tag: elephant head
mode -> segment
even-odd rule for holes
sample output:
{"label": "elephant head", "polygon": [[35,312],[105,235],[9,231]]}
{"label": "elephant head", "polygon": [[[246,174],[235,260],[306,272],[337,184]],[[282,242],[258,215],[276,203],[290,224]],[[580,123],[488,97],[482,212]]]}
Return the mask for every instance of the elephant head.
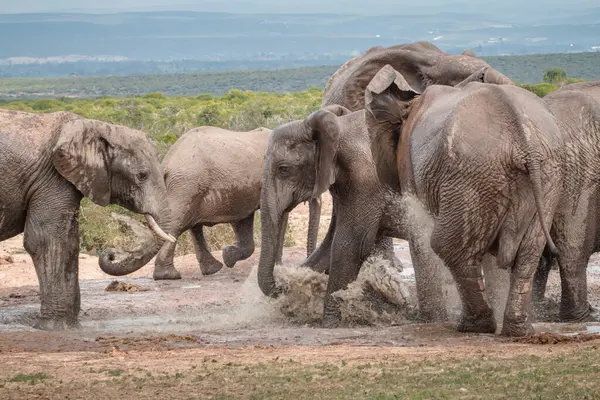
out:
{"label": "elephant head", "polygon": [[[365,104],[365,88],[383,66],[389,65],[404,77],[402,78],[415,89],[421,92],[427,87],[434,84],[454,86],[466,79],[471,75],[489,66],[484,60],[480,59],[469,53],[458,55],[445,53],[434,45],[428,42],[416,42],[384,48],[377,46],[369,49],[364,53],[350,60],[340,67],[327,82],[323,97],[322,105],[340,104],[352,111],[363,109]],[[500,84],[514,84],[510,80],[499,72],[492,69],[495,73],[487,77],[486,82]]]}
{"label": "elephant head", "polygon": [[[164,240],[174,241],[173,237],[166,233],[170,228],[170,211],[167,201],[167,194],[162,172],[155,152],[144,133],[130,128],[89,119],[74,119],[63,124],[52,152],[52,161],[57,171],[83,194],[97,204],[103,206],[110,204],[116,204],[137,213],[144,215],[152,231]],[[102,270],[110,274],[127,274],[143,264],[139,254],[133,253],[119,264],[112,264],[105,253],[100,257],[100,265]]]}
{"label": "elephant head", "polygon": [[[411,112],[422,91],[407,81],[403,75],[388,64],[381,68],[369,83],[364,93],[365,107],[367,111],[366,120],[371,140],[371,148],[380,181],[400,192],[399,184],[397,150],[398,145],[402,139],[402,133],[405,126],[410,126],[412,121],[418,116]],[[487,65],[466,76],[463,80],[452,85],[457,88],[461,88],[472,82],[478,82],[496,84],[507,84],[512,85],[513,83],[497,71]],[[427,107],[415,107],[421,111]]]}
{"label": "elephant head", "polygon": [[335,164],[336,154],[342,127],[337,117],[350,112],[341,106],[333,106],[313,112],[305,120],[289,122],[276,128],[271,137],[266,156],[260,206],[261,212],[262,245],[258,271],[258,282],[263,293],[269,296],[275,296],[279,293],[274,280],[273,272],[278,250],[282,245],[285,233],[282,222],[296,205],[307,200],[317,198],[326,191],[335,180]]}

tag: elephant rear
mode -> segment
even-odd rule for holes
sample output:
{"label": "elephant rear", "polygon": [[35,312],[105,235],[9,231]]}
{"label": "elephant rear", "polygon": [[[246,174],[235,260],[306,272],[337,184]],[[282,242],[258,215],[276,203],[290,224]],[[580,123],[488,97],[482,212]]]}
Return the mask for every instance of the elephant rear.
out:
{"label": "elephant rear", "polygon": [[201,127],[186,132],[170,149],[163,162],[165,181],[172,206],[188,213],[190,218],[206,224],[213,224],[237,221],[251,214],[259,207],[264,157],[271,133],[269,129],[261,128],[247,132],[236,132],[214,127]]}

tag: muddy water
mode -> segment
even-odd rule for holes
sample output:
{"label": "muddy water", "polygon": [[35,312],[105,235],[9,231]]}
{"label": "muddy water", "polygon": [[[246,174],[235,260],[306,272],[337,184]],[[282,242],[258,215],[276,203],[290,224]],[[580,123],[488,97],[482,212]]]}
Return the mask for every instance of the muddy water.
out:
{"label": "muddy water", "polygon": [[[59,333],[37,332],[30,327],[39,309],[38,287],[29,279],[22,278],[26,285],[0,286],[0,351],[9,351],[14,348],[42,351],[48,350],[103,349],[107,344],[98,337],[144,338],[170,335],[189,336],[191,340],[171,340],[171,347],[218,345],[234,346],[261,345],[265,346],[350,344],[360,345],[416,346],[455,342],[501,340],[495,335],[468,335],[456,333],[452,324],[420,324],[411,322],[395,326],[349,326],[329,330],[310,324],[299,324],[285,317],[271,301],[262,296],[251,271],[255,267],[258,255],[254,254],[251,259],[241,262],[234,269],[224,268],[213,276],[205,277],[200,274],[194,256],[179,257],[175,266],[182,272],[184,279],[177,281],[154,281],[151,277],[151,266],[147,267],[136,276],[119,278],[120,282],[131,284],[138,291],[128,292],[112,292],[104,290],[114,280],[105,276],[98,277],[94,258],[82,270],[81,288],[82,296],[81,319],[82,329]],[[562,324],[540,321],[535,324],[536,330],[570,335],[582,332],[600,333],[600,324]],[[407,243],[399,240],[395,247],[396,253],[403,264],[402,278],[410,292],[410,299],[414,302],[414,274]],[[595,257],[587,270],[590,287],[590,303],[600,308],[600,262]],[[489,290],[495,294],[493,300],[497,318],[501,320],[507,287],[495,287]],[[558,271],[551,271],[547,296],[558,302],[560,289]],[[460,310],[454,286],[449,282],[446,286],[451,314],[455,318]],[[283,263],[294,264],[300,261],[304,255],[303,250],[286,250]],[[11,268],[2,268],[3,278],[9,278]],[[15,268],[16,273],[22,274],[27,271]]]}

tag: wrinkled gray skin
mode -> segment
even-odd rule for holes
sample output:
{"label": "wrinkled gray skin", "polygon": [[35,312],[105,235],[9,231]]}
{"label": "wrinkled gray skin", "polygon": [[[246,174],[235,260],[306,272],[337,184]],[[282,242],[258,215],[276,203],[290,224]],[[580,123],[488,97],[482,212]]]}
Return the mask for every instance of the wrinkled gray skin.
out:
{"label": "wrinkled gray skin", "polygon": [[[353,112],[339,106],[330,106],[313,113],[304,120],[287,123],[275,129],[267,151],[261,200],[262,245],[258,273],[258,284],[265,294],[275,296],[282,290],[275,285],[273,273],[277,252],[282,242],[282,222],[296,205],[308,199],[317,197],[327,190],[331,193],[336,209],[336,228],[327,259],[332,261],[326,299],[324,326],[334,326],[339,322],[339,310],[330,294],[344,288],[356,278],[362,261],[371,253],[376,242],[381,240],[383,234],[404,237],[404,233],[387,217],[396,215],[403,211],[390,199],[386,199],[386,191],[377,178],[377,173],[370,154],[370,142],[365,121],[365,110]],[[316,252],[323,252],[323,246]]]}
{"label": "wrinkled gray skin", "polygon": [[0,110],[0,200],[0,241],[24,232],[24,248],[32,257],[40,285],[41,311],[34,328],[49,330],[60,330],[70,327],[77,327],[80,308],[80,293],[78,281],[78,264],[79,242],[78,217],[80,200],[85,195],[99,205],[118,204],[132,211],[152,217],[167,232],[171,221],[166,200],[166,190],[156,155],[144,133],[121,126],[81,118],[74,114],[63,112],[39,114]]}
{"label": "wrinkled gray skin", "polygon": [[[264,160],[271,133],[268,128],[260,128],[247,132],[236,132],[210,126],[191,129],[180,137],[165,156],[162,165],[172,219],[170,233],[176,238],[190,229],[202,275],[210,275],[219,271],[224,265],[212,256],[203,235],[203,227],[224,223],[230,223],[236,235],[236,244],[223,247],[223,260],[228,267],[233,267],[236,262],[250,257],[254,251],[253,224],[255,211],[259,209]],[[182,275],[174,268],[173,261],[176,243],[165,241],[160,249],[148,242],[140,247],[145,250],[134,256],[127,257],[125,262],[112,261],[106,257],[101,260],[101,267],[104,272],[117,276],[129,274],[141,268],[158,253],[153,276],[155,280],[180,279]],[[278,252],[278,263],[281,257],[282,245]]]}
{"label": "wrinkled gray skin", "polygon": [[[461,55],[452,55],[444,52],[431,43],[422,41],[392,46],[387,48],[376,46],[369,49],[364,53],[346,62],[331,76],[326,85],[321,106],[339,105],[355,112],[364,108],[364,94],[367,86],[371,80],[382,67],[388,64],[400,72],[415,89],[422,91],[429,85],[440,84],[453,86],[461,82],[473,73],[489,65],[486,62],[475,57],[473,52],[466,51]],[[308,255],[312,254],[316,243],[310,241],[312,237],[316,239],[318,232],[318,222],[321,210],[321,198],[315,198],[309,204],[310,211]],[[394,262],[392,238],[386,238],[381,241],[376,251],[384,254],[386,259]],[[335,205],[330,225],[323,242],[324,248],[323,254],[327,254],[335,228]],[[329,260],[318,253],[309,263],[317,270],[327,270]],[[512,84],[510,80],[493,69],[487,77],[491,83]]]}
{"label": "wrinkled gray skin", "polygon": [[456,87],[431,85],[420,96],[398,72],[387,66],[380,71],[367,90],[368,124],[374,138],[372,149],[380,179],[385,182],[396,183],[396,191],[416,196],[433,216],[434,226],[430,240],[431,247],[445,263],[457,284],[463,308],[457,330],[465,332],[495,333],[496,327],[493,312],[484,295],[485,288],[481,266],[483,256],[488,252],[495,256],[499,267],[511,270],[510,286],[502,329],[502,335],[519,336],[533,332],[530,317],[532,280],[545,245],[556,255],[556,248],[548,231],[560,197],[562,176],[561,157],[563,142],[561,133],[551,112],[536,95],[512,85],[493,85],[478,82],[477,75]]}
{"label": "wrinkled gray skin", "polygon": [[[367,191],[372,190],[365,205],[362,191],[354,188],[336,193],[332,187],[333,205],[332,219],[326,237],[315,252],[308,246],[309,257],[303,265],[322,272],[327,272],[332,261],[341,268],[334,275],[327,293],[332,293],[355,279],[362,260],[370,254],[382,254],[394,263],[392,236],[405,238],[404,231],[397,222],[385,221],[389,207],[396,207],[398,198],[379,183],[365,180],[365,175],[377,180],[368,166],[373,166],[372,155],[357,150],[355,156],[346,155],[346,162],[356,164],[350,167],[364,175],[338,180],[337,175],[329,180],[340,185],[350,184],[364,187]],[[339,110],[338,115],[363,109],[365,89],[370,81],[383,66],[389,63],[405,73],[417,88],[423,89],[431,84],[455,85],[488,65],[482,60],[466,55],[449,55],[426,41],[386,48],[374,47],[343,65],[328,81],[321,106]],[[275,188],[275,178],[266,171],[265,180],[267,189],[263,190],[262,201],[276,206],[278,215],[284,215],[300,202],[312,198],[310,205],[309,239],[316,236],[320,209],[320,194],[326,190],[327,182],[323,181],[319,190],[309,193],[315,179],[312,173],[293,178],[298,181],[281,188]],[[409,238],[411,245],[411,254],[414,264],[423,266],[416,268],[418,293],[421,316],[424,320],[445,320],[446,315],[441,283],[432,257],[427,253],[426,245],[415,238]],[[271,164],[276,164],[289,156],[300,157],[288,147],[296,147],[298,143],[319,142],[304,131],[306,123],[297,122],[280,127],[277,131],[280,138],[274,139],[269,151],[280,146],[279,154],[271,158]],[[266,249],[263,242],[259,272],[259,283],[264,293],[272,296],[277,294],[272,273],[274,249]],[[355,141],[357,147],[369,145],[358,140],[368,140],[364,133],[366,127],[357,125],[353,126],[344,125],[339,135],[350,135]],[[326,300],[324,326],[334,327],[339,323],[340,317],[337,307],[328,295]],[[376,209],[363,228],[364,232],[352,237],[352,229],[359,229],[348,225],[346,221],[363,220],[363,209]],[[490,83],[513,84],[510,80],[491,68],[485,77]],[[273,226],[263,224],[263,240],[274,238],[278,225],[272,220]],[[341,197],[343,193],[347,216],[337,217]],[[326,150],[336,154],[336,141]],[[313,152],[304,156],[314,158],[317,147],[307,149]],[[316,168],[314,161],[312,165],[306,164],[304,168]],[[356,249],[352,252],[345,252],[346,247]],[[298,163],[299,159],[291,161]]]}
{"label": "wrinkled gray skin", "polygon": [[[600,216],[597,211],[600,207],[600,180],[597,172],[600,166],[600,82],[585,82],[568,85],[544,97],[543,100],[556,118],[565,141],[564,178],[560,202],[554,217],[551,234],[558,249],[557,260],[561,277],[562,290],[559,318],[566,322],[597,321],[600,316],[597,310],[590,306],[587,299],[587,278],[586,271],[590,256],[600,250]],[[538,271],[539,279],[535,286],[538,297],[543,297],[547,276],[552,264],[548,262]]]}

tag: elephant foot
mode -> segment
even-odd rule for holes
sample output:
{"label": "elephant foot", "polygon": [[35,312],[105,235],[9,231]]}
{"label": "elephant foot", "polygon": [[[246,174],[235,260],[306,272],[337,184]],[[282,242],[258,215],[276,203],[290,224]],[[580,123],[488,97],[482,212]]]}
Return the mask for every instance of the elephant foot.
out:
{"label": "elephant foot", "polygon": [[456,329],[460,332],[483,333],[492,333],[492,334],[496,332],[496,323],[492,313],[487,313],[481,316],[475,317],[464,315],[462,315],[460,319]]}
{"label": "elephant foot", "polygon": [[39,317],[32,328],[47,331],[62,331],[70,329],[80,329],[81,325],[77,319],[68,318],[64,317],[60,318],[45,318]]}
{"label": "elephant foot", "polygon": [[177,280],[182,278],[180,273],[172,266],[167,267],[155,267],[153,275],[153,280]]}
{"label": "elephant foot", "polygon": [[588,322],[600,322],[600,311],[596,308],[588,304],[584,311],[578,312],[560,313],[560,321],[569,323]]}
{"label": "elephant foot", "polygon": [[502,336],[515,337],[520,337],[533,335],[535,332],[532,325],[528,322],[524,323],[514,323],[509,321],[505,321],[502,328],[501,333]]}
{"label": "elephant foot", "polygon": [[338,308],[333,310],[329,310],[324,312],[324,316],[321,325],[324,328],[330,329],[337,328],[340,326],[341,322],[341,312]]}
{"label": "elephant foot", "polygon": [[242,259],[242,251],[236,246],[229,245],[222,248],[222,252],[223,260],[225,264],[228,268],[233,268],[238,261]]}
{"label": "elephant foot", "polygon": [[203,276],[206,276],[214,274],[222,269],[223,266],[224,265],[216,260],[213,260],[215,261],[209,264],[201,264],[200,266],[201,272]]}
{"label": "elephant foot", "polygon": [[322,327],[328,329],[332,329],[337,328],[340,326],[341,322],[341,317],[331,316],[325,316],[321,324]]}

